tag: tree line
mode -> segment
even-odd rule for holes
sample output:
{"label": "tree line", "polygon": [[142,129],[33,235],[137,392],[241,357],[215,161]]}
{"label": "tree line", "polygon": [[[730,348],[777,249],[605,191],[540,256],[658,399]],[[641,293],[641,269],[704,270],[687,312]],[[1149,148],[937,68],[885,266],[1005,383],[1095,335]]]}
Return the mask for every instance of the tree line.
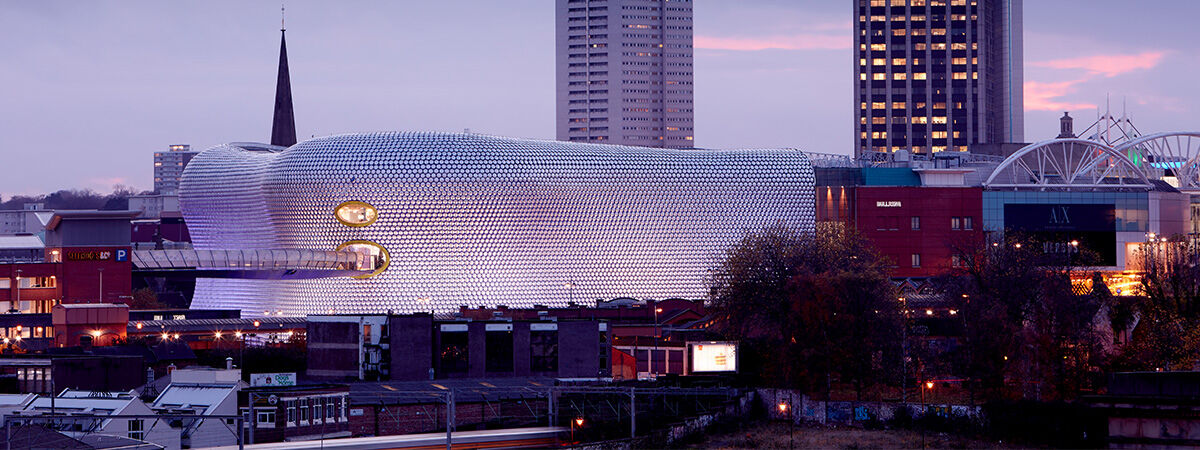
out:
{"label": "tree line", "polygon": [[1007,232],[1001,240],[950,243],[957,264],[932,281],[934,302],[954,313],[942,321],[951,325],[950,345],[932,349],[911,300],[900,294],[890,279],[890,264],[869,241],[850,228],[827,224],[808,232],[778,225],[748,233],[712,271],[710,301],[714,316],[713,331],[740,341],[745,372],[753,383],[829,394],[835,384],[849,388],[861,398],[864,392],[883,387],[914,389],[920,382],[937,377],[958,379],[973,401],[1010,398],[1069,399],[1103,390],[1108,372],[1142,370],[1192,370],[1200,365],[1200,252],[1184,238],[1158,239],[1144,244],[1127,265],[1141,273],[1139,296],[1113,295],[1101,274],[1088,268],[1100,265],[1098,256],[1074,243],[1048,251],[1033,237]]}
{"label": "tree line", "polygon": [[108,194],[99,193],[90,189],[64,189],[49,194],[31,195],[14,195],[0,202],[0,210],[20,210],[28,203],[41,203],[45,209],[56,210],[96,209],[105,210],[123,210],[128,208],[128,198],[139,193],[132,187],[118,184],[113,186],[113,191]]}

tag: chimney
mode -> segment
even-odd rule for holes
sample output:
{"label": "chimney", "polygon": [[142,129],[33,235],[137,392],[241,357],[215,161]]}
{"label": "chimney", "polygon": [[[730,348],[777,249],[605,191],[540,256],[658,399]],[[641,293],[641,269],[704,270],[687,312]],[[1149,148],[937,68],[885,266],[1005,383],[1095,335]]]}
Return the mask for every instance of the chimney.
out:
{"label": "chimney", "polygon": [[155,374],[154,371],[152,367],[147,367],[146,374],[146,384],[152,384],[155,378]]}
{"label": "chimney", "polygon": [[232,370],[233,368],[233,358],[228,356],[225,360],[225,369],[228,370]]}

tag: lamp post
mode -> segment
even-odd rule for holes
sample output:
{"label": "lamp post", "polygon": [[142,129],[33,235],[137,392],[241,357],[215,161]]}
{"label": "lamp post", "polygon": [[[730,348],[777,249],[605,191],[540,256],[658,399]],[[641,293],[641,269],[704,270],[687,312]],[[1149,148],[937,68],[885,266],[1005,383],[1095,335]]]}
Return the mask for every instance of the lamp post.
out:
{"label": "lamp post", "polygon": [[901,303],[903,316],[902,331],[902,370],[900,388],[901,386],[902,403],[907,402],[907,385],[906,387],[907,377],[908,347],[908,339],[907,335],[908,325],[908,310],[906,301],[906,297],[902,296],[898,298]]}
{"label": "lamp post", "polygon": [[20,301],[21,281],[21,277],[22,269],[16,269],[16,298],[15,302],[11,305],[10,312],[19,312]]}
{"label": "lamp post", "polygon": [[793,432],[794,426],[794,422],[790,398],[785,402],[780,402],[777,406],[781,414],[786,414],[789,426],[789,449],[792,449],[794,444]]}
{"label": "lamp post", "polygon": [[585,421],[583,417],[578,417],[571,421],[571,439],[572,443],[575,443],[575,428],[581,428]]}
{"label": "lamp post", "polygon": [[[934,383],[931,381],[925,381],[921,386],[921,418],[924,419],[927,414],[925,399],[925,390],[932,390]],[[923,423],[920,428],[921,428],[921,441],[922,449],[926,448],[925,433],[925,426]]]}

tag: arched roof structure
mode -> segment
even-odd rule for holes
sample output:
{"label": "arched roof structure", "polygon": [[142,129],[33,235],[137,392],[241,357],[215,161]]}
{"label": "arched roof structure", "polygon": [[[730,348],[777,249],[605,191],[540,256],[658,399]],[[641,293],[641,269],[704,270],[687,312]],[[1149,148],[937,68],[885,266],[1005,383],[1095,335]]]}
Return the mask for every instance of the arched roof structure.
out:
{"label": "arched roof structure", "polygon": [[985,187],[992,188],[1078,190],[1113,189],[1117,188],[1138,189],[1151,189],[1152,185],[1143,171],[1128,158],[1113,148],[1098,142],[1076,138],[1063,138],[1043,141],[1029,145],[1018,150],[1001,162],[984,183]]}
{"label": "arched roof structure", "polygon": [[1169,169],[1178,180],[1180,190],[1200,190],[1200,132],[1164,132],[1142,136],[1125,142],[1115,147],[1116,151],[1126,156],[1150,176],[1157,175]]}

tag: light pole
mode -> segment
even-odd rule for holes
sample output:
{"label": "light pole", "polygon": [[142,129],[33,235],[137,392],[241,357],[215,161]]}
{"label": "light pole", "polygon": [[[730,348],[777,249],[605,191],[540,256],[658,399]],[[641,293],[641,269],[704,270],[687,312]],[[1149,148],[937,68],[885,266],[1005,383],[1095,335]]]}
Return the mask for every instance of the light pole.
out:
{"label": "light pole", "polygon": [[576,417],[571,423],[571,440],[573,445],[575,442],[575,438],[574,434],[576,428],[581,428],[584,423],[584,417]]}
{"label": "light pole", "polygon": [[902,370],[901,377],[902,403],[907,403],[907,385],[906,387],[907,377],[908,347],[907,328],[908,330],[908,310],[906,301],[906,297],[902,296],[898,298],[901,303],[903,316],[902,331]]}
{"label": "light pole", "polygon": [[[932,390],[934,383],[931,381],[926,381],[921,386],[921,419],[924,420],[928,414],[925,401],[925,390]],[[925,424],[920,425],[921,431],[921,441],[922,449],[926,449],[925,432]]]}
{"label": "light pole", "polygon": [[568,305],[574,305],[573,298],[573,291],[576,284],[572,281],[564,284],[564,287],[568,289]]}
{"label": "light pole", "polygon": [[793,448],[794,442],[793,434],[794,422],[790,396],[787,402],[780,402],[777,406],[781,414],[786,414],[789,426],[789,450]]}
{"label": "light pole", "polygon": [[21,281],[21,277],[22,269],[16,269],[16,301],[11,306],[10,310],[14,312],[19,312],[20,300]]}

